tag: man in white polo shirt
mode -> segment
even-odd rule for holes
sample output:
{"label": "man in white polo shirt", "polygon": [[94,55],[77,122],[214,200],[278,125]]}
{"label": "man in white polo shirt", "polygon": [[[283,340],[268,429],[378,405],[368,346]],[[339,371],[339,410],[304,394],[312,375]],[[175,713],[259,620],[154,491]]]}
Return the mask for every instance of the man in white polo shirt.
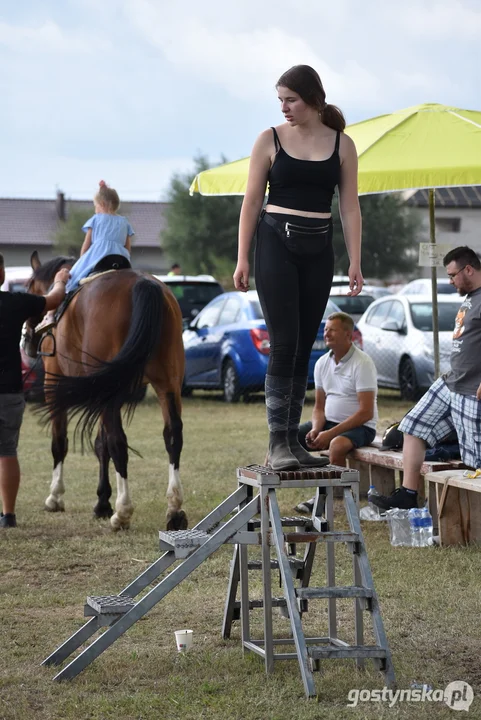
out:
{"label": "man in white polo shirt", "polygon": [[[347,454],[354,448],[369,445],[375,437],[378,414],[377,409],[377,375],[375,366],[371,358],[351,342],[354,325],[352,318],[346,313],[339,312],[329,315],[324,330],[324,339],[329,351],[318,360],[314,368],[315,394],[315,404],[312,416],[312,422],[303,423],[299,429],[299,441],[308,451],[329,449],[329,459],[331,464],[345,467]],[[314,498],[296,505],[297,512],[312,512]]]}

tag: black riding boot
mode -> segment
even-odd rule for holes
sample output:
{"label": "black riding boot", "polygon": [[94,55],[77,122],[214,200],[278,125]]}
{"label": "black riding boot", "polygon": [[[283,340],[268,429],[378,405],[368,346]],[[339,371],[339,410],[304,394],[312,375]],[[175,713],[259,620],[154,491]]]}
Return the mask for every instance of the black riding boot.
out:
{"label": "black riding boot", "polygon": [[307,385],[307,377],[295,377],[293,380],[288,427],[288,439],[291,452],[297,459],[301,466],[314,466],[318,467],[329,464],[329,459],[324,457],[319,456],[315,457],[303,448],[299,442],[298,435],[299,426],[302,413]]}
{"label": "black riding boot", "polygon": [[288,378],[266,375],[265,391],[267,415],[269,431],[269,447],[267,464],[274,470],[280,471],[299,468],[299,462],[290,451],[288,439],[288,423],[292,380]]}

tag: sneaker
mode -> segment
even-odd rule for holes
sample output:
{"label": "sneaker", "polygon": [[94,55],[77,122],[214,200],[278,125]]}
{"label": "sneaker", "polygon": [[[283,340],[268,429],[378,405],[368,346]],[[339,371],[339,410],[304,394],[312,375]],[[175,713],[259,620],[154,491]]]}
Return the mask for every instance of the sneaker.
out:
{"label": "sneaker", "polygon": [[370,496],[369,500],[375,505],[383,510],[388,510],[394,508],[406,509],[417,508],[418,506],[418,497],[417,493],[408,492],[404,487],[400,487],[393,492],[390,496],[374,495]]}
{"label": "sneaker", "polygon": [[307,514],[312,514],[314,508],[315,498],[315,497],[312,498],[306,501],[304,501],[295,506],[295,511],[300,513]]}
{"label": "sneaker", "polygon": [[54,327],[56,326],[55,320],[47,315],[35,328],[35,334],[38,335],[43,334]]}
{"label": "sneaker", "polygon": [[0,515],[0,528],[6,528],[15,527],[17,526],[16,519],[16,515],[11,513],[3,514],[2,512]]}

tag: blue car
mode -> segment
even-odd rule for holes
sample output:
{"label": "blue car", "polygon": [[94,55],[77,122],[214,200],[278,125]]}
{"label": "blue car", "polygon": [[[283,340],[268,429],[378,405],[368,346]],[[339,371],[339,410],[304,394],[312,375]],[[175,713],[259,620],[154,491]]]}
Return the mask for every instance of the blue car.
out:
{"label": "blue car", "polygon": [[[255,392],[263,389],[269,356],[269,337],[257,293],[253,290],[246,293],[236,292],[228,292],[218,296],[207,305],[183,333],[186,364],[183,394],[190,395],[193,389],[202,389],[223,390],[225,402],[237,402],[241,395],[247,396],[251,392]],[[313,374],[315,362],[326,350],[323,336],[324,320],[321,324],[311,355],[309,366],[309,386],[314,385]],[[324,317],[340,309],[330,300]],[[356,328],[354,340],[360,347],[362,342],[360,333]]]}

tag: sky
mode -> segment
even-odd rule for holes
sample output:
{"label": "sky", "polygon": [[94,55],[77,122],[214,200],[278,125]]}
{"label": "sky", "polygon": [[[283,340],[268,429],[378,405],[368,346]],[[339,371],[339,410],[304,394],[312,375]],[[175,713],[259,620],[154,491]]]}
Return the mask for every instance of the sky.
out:
{"label": "sky", "polygon": [[349,123],[425,102],[437,102],[481,111],[481,0],[248,0],[42,0],[0,1],[0,197],[51,198],[59,189],[72,199],[91,199],[101,178],[115,188],[123,200],[166,200],[172,174],[192,172],[194,155],[206,154],[212,164],[218,164],[222,155],[232,161],[248,155],[259,132],[282,121],[275,85],[277,78],[294,63],[311,64],[321,75],[328,101],[341,107]]}

